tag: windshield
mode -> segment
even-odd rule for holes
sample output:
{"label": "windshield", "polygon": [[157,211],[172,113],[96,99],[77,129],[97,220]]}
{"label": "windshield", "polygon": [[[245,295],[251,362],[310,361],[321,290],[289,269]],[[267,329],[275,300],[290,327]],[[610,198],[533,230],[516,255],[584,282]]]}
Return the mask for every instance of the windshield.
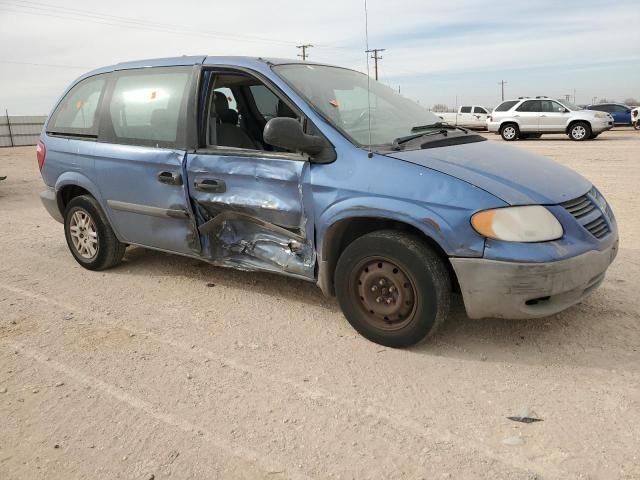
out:
{"label": "windshield", "polygon": [[581,110],[581,108],[565,100],[557,100],[563,105],[570,110],[573,111]]}
{"label": "windshield", "polygon": [[[275,71],[329,121],[354,142],[363,146],[391,145],[395,139],[414,133],[413,127],[437,124],[441,119],[420,105],[400,95],[392,89],[372,79],[370,81],[370,94],[367,93],[367,75],[355,71],[337,67],[300,64],[274,66]],[[369,123],[371,123],[371,140],[369,134]],[[370,120],[368,101],[370,101]]]}

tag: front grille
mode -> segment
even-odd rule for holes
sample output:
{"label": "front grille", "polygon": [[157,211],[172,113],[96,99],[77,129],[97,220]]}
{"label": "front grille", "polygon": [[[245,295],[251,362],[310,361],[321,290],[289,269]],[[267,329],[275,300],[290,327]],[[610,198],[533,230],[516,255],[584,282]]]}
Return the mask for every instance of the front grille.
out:
{"label": "front grille", "polygon": [[[593,188],[589,193],[575,199],[564,202],[560,204],[563,207],[587,230],[595,237],[600,239],[609,234],[611,230],[607,218],[611,218],[608,205],[602,200],[605,205],[604,210],[598,209],[595,200],[597,193]],[[596,218],[586,223],[581,219],[594,211],[595,209],[599,214]]]}
{"label": "front grille", "polygon": [[564,208],[576,218],[578,219],[585,216],[595,209],[594,203],[585,195],[572,200],[568,201],[561,204]]}
{"label": "front grille", "polygon": [[606,221],[603,216],[601,216],[595,220],[584,225],[587,230],[591,233],[597,238],[602,238],[607,235],[611,231]]}

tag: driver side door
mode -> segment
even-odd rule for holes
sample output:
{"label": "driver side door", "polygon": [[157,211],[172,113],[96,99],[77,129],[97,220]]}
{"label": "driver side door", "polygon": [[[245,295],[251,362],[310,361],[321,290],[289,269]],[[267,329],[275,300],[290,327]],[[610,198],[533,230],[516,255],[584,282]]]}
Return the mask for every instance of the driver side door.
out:
{"label": "driver side door", "polygon": [[[202,256],[214,264],[252,271],[269,271],[312,280],[315,273],[315,251],[313,243],[313,221],[309,189],[310,165],[307,157],[299,153],[284,151],[265,144],[258,130],[270,117],[279,116],[294,117],[303,123],[302,116],[291,103],[281,97],[260,80],[244,72],[231,72],[226,69],[224,73],[204,72],[201,84],[205,90],[199,98],[206,99],[201,107],[201,132],[218,132],[204,135],[197,150],[187,155],[188,193],[194,205],[202,249]],[[233,92],[237,110],[230,115],[227,111],[230,105],[211,99],[226,88]]]}

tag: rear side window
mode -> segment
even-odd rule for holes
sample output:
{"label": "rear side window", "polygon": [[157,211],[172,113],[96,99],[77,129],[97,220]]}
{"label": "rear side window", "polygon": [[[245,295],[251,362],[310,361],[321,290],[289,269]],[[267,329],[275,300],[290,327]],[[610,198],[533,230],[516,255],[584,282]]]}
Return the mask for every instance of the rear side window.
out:
{"label": "rear side window", "polygon": [[460,108],[460,113],[471,113],[471,107],[469,106],[464,106]]}
{"label": "rear side window", "polygon": [[116,75],[108,108],[110,120],[111,134],[117,143],[165,146],[170,146],[178,140],[179,132],[184,127],[181,123],[183,108],[188,91],[191,74],[191,68],[164,68],[147,71],[127,71]]}
{"label": "rear side window", "polygon": [[597,106],[590,106],[589,109],[592,110],[600,111],[605,112],[609,112],[609,108],[606,106],[601,106],[595,105]]}
{"label": "rear side window", "polygon": [[474,107],[474,113],[484,114],[488,113],[487,112],[484,108],[480,107]]}
{"label": "rear side window", "polygon": [[516,110],[516,111],[523,112],[540,112],[541,110],[541,102],[537,100],[530,100],[522,103]]}
{"label": "rear side window", "polygon": [[106,81],[104,76],[95,76],[83,80],[74,86],[65,96],[52,115],[47,125],[47,132],[55,134],[78,136],[97,137],[98,124],[98,109]]}
{"label": "rear side window", "polygon": [[507,111],[511,109],[511,108],[519,102],[516,101],[505,101],[495,108],[495,111],[500,112]]}

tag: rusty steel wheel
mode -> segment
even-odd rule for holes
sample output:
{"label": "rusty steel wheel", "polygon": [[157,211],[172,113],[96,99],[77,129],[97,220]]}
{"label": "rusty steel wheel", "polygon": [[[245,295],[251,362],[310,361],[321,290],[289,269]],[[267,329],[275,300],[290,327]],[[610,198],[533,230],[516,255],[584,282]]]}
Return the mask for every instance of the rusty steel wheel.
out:
{"label": "rusty steel wheel", "polygon": [[375,327],[384,330],[398,330],[410,323],[416,310],[416,296],[414,284],[403,270],[387,258],[380,257],[371,259],[365,259],[359,268],[357,287],[359,299],[367,320]]}
{"label": "rusty steel wheel", "polygon": [[447,269],[442,258],[422,238],[400,231],[385,230],[373,232],[359,237],[348,245],[338,259],[334,276],[336,295],[347,320],[358,332],[371,341],[387,346],[399,348],[415,344],[432,334],[445,319],[449,310],[451,287]]}

